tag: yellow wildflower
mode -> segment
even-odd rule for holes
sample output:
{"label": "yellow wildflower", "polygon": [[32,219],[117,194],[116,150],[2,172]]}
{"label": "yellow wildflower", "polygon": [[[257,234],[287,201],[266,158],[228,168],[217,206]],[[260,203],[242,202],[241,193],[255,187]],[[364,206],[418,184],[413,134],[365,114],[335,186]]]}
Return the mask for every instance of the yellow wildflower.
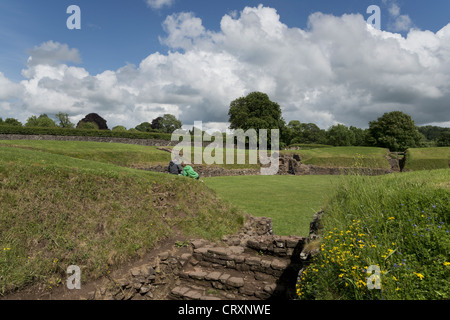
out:
{"label": "yellow wildflower", "polygon": [[413,272],[414,274],[420,278],[421,281],[424,277],[425,276],[419,273]]}

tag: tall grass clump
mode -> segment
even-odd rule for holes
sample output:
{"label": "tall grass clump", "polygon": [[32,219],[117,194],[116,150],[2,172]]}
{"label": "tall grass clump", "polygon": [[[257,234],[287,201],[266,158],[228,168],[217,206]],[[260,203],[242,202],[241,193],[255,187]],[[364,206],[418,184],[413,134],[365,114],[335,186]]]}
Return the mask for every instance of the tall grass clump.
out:
{"label": "tall grass clump", "polygon": [[[313,257],[309,265],[303,272],[296,288],[300,299],[353,300],[379,299],[394,300],[437,300],[450,298],[450,264],[449,260],[450,248],[449,224],[450,220],[450,211],[449,170],[437,170],[377,177],[351,176],[343,180],[341,187],[325,208],[319,253]],[[367,271],[374,268],[380,270],[375,274]],[[381,284],[379,289],[370,285]]]}

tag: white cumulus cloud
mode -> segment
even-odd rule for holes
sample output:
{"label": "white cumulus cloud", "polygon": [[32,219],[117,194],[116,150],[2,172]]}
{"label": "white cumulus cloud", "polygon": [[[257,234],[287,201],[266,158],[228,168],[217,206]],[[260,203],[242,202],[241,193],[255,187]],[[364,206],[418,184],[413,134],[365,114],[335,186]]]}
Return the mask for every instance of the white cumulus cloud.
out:
{"label": "white cumulus cloud", "polygon": [[165,6],[169,7],[173,5],[174,1],[175,0],[146,0],[147,5],[152,8],[155,9],[160,9]]}
{"label": "white cumulus cloud", "polygon": [[158,52],[149,54],[139,65],[126,65],[117,70],[107,70],[95,76],[80,66],[69,65],[80,60],[78,50],[53,42],[44,43],[30,52],[31,61],[23,71],[26,80],[15,84],[0,74],[0,105],[24,117],[32,114],[66,112],[76,121],[88,113],[97,112],[107,120],[109,127],[121,124],[129,128],[167,113],[177,116],[185,124],[193,125],[194,121],[204,121],[206,129],[226,129],[230,102],[253,91],[262,91],[282,106],[284,119],[315,123],[324,129],[336,123],[365,127],[385,112],[399,110],[410,114],[417,124],[450,122],[450,24],[435,33],[412,28],[406,36],[369,27],[361,14],[337,16],[315,13],[309,17],[307,29],[293,28],[286,26],[275,9],[260,5],[256,7],[247,7],[240,12],[222,16],[219,32],[205,29],[201,19],[190,13],[178,13],[167,17],[163,24],[166,35],[159,40],[170,49],[166,55]]}

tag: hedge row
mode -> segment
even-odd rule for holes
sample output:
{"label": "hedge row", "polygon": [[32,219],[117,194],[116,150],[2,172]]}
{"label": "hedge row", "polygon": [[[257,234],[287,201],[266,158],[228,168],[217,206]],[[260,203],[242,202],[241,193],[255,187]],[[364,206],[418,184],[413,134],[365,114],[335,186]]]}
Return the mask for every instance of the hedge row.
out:
{"label": "hedge row", "polygon": [[307,149],[324,148],[329,148],[334,147],[330,145],[318,144],[292,144],[288,146],[288,148],[292,148],[297,147],[303,149]]}
{"label": "hedge row", "polygon": [[0,126],[0,134],[9,134],[32,135],[43,135],[66,136],[77,136],[100,137],[114,137],[118,138],[141,139],[164,140],[171,141],[171,134],[156,132],[151,132],[147,133],[141,132],[124,132],[105,130],[91,130],[77,129],[55,128],[36,128],[13,126]]}

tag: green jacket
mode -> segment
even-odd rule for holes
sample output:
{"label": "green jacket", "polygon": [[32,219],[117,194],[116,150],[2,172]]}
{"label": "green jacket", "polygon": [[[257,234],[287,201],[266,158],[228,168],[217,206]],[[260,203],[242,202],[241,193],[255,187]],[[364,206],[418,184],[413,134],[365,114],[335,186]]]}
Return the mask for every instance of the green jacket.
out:
{"label": "green jacket", "polygon": [[185,176],[196,179],[199,177],[198,173],[196,173],[190,165],[186,165],[183,169],[182,176]]}

